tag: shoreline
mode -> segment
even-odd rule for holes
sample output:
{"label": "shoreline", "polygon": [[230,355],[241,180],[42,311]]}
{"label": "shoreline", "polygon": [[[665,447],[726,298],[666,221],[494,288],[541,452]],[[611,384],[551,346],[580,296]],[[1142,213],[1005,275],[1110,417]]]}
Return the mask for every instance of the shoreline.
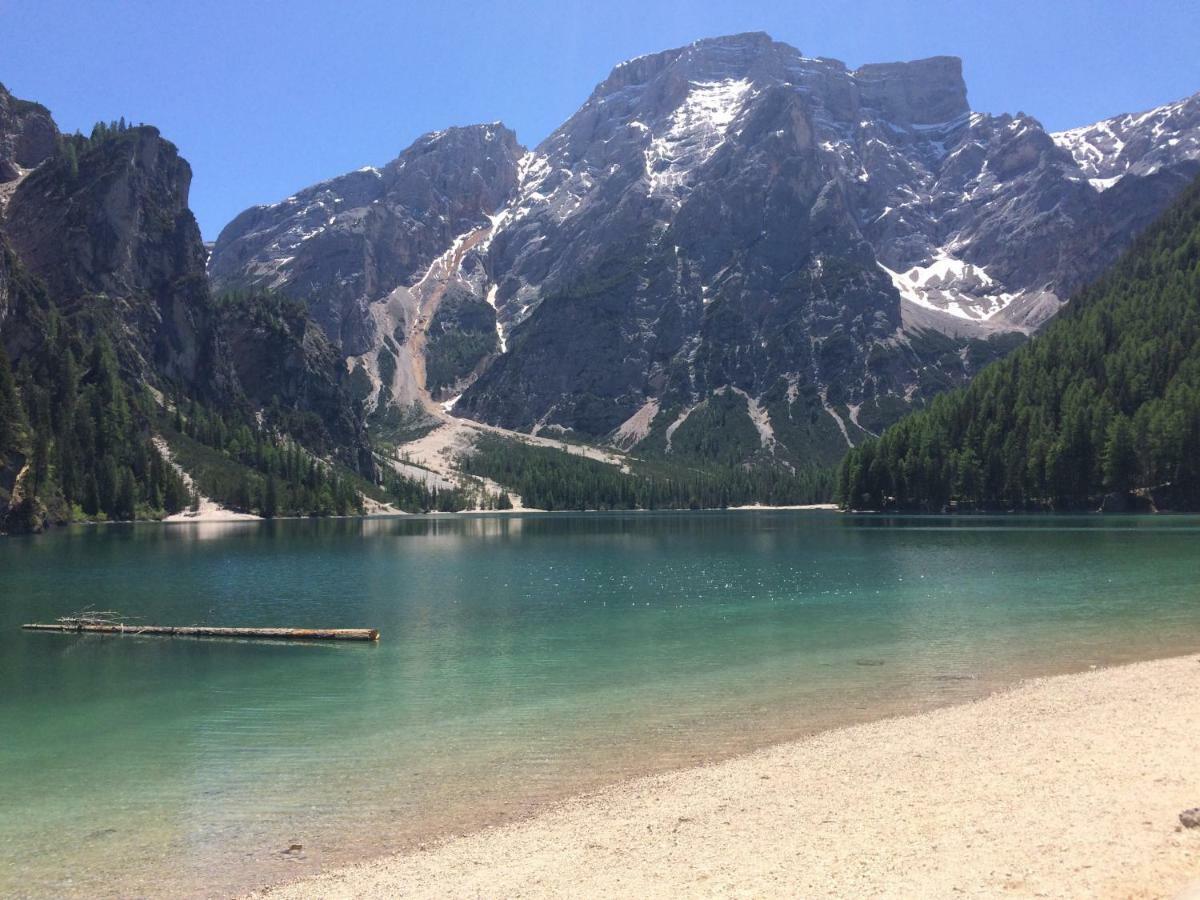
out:
{"label": "shoreline", "polygon": [[841,510],[834,504],[810,504],[806,505],[750,505],[693,509],[688,508],[548,510],[526,507],[503,510],[471,509],[411,513],[396,509],[367,512],[353,515],[283,516],[266,517],[229,510],[178,513],[156,519],[152,518],[128,520],[87,520],[52,524],[38,532],[0,533],[0,537],[47,533],[71,527],[96,527],[118,525],[174,525],[232,523],[263,523],[275,521],[326,521],[400,519],[430,517],[483,516],[516,516],[530,514],[545,515],[681,513],[764,511],[809,511],[836,512]]}
{"label": "shoreline", "polygon": [[832,503],[795,505],[770,505],[752,504],[728,507],[631,509],[569,509],[549,510],[527,507],[502,510],[471,509],[409,513],[402,510],[383,510],[351,515],[291,516],[262,517],[257,515],[227,511],[196,514],[181,513],[157,519],[111,520],[87,520],[52,524],[38,532],[0,532],[0,538],[33,534],[44,534],[72,527],[96,527],[118,525],[167,525],[253,523],[263,523],[275,521],[328,521],[463,517],[506,517],[526,515],[586,515],[745,512],[809,512],[836,513],[853,516],[889,516],[970,519],[1013,515],[1035,517],[1100,517],[1112,520],[1144,517],[1165,518],[1198,514],[1190,511],[1110,512],[1095,511],[1087,512],[987,512],[917,513],[883,512],[875,510],[845,510]]}
{"label": "shoreline", "polygon": [[1179,828],[1178,812],[1200,804],[1200,736],[1194,721],[1200,705],[1200,655],[1192,654],[1072,674],[1030,679],[976,701],[828,731],[712,764],[629,780],[563,801],[531,817],[262,889],[248,898],[510,895],[532,896],[777,895],[1176,897],[1200,890],[1200,830]]}

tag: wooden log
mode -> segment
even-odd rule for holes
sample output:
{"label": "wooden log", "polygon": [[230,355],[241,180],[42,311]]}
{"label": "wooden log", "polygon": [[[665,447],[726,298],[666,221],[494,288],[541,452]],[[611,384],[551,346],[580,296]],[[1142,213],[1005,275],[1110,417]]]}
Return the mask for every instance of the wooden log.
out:
{"label": "wooden log", "polygon": [[203,626],[154,626],[107,624],[69,623],[44,624],[31,623],[21,626],[27,630],[78,633],[98,633],[134,636],[147,635],[197,637],[214,637],[275,640],[314,640],[375,641],[379,640],[379,631],[375,629],[319,629],[273,628],[211,627]]}

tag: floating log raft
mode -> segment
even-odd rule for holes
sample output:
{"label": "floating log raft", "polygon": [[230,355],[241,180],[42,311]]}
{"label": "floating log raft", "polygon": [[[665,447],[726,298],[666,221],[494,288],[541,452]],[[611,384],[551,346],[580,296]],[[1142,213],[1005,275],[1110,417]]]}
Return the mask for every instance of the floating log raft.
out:
{"label": "floating log raft", "polygon": [[146,625],[64,621],[53,624],[30,623],[22,626],[25,630],[77,633],[101,633],[133,636],[143,635],[283,640],[379,641],[378,629],[320,629],[274,628],[211,627],[201,626],[152,626]]}

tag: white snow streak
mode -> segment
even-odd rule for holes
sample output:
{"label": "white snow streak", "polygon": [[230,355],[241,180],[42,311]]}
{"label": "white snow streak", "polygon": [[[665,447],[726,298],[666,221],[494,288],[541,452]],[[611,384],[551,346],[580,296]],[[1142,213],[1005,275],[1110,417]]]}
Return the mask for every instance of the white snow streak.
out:
{"label": "white snow streak", "polygon": [[489,289],[486,296],[486,302],[492,307],[496,314],[495,322],[495,326],[500,348],[502,354],[507,352],[507,342],[500,316],[496,294],[498,290],[498,286],[493,284]]}
{"label": "white snow streak", "polygon": [[649,193],[674,190],[685,186],[693,170],[708,160],[724,142],[730,125],[741,111],[751,87],[749,79],[728,79],[714,82],[694,82],[684,102],[672,113],[667,130],[663,135],[653,138],[644,153]]}

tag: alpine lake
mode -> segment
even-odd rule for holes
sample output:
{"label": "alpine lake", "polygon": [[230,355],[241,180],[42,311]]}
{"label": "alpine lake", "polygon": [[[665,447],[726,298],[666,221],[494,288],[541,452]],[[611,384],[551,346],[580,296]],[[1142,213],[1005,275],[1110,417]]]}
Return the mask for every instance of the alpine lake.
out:
{"label": "alpine lake", "polygon": [[[978,698],[1026,678],[1200,650],[1200,516],[861,516],[822,512],[756,510],[694,513],[529,514],[84,527],[0,540],[0,895],[7,897],[227,896],[334,865],[523,817],[567,796],[629,777],[711,761],[830,728]],[[49,622],[87,607],[116,610],[143,624],[379,628],[379,643],[289,642],[38,633],[20,630],[25,622]]]}

